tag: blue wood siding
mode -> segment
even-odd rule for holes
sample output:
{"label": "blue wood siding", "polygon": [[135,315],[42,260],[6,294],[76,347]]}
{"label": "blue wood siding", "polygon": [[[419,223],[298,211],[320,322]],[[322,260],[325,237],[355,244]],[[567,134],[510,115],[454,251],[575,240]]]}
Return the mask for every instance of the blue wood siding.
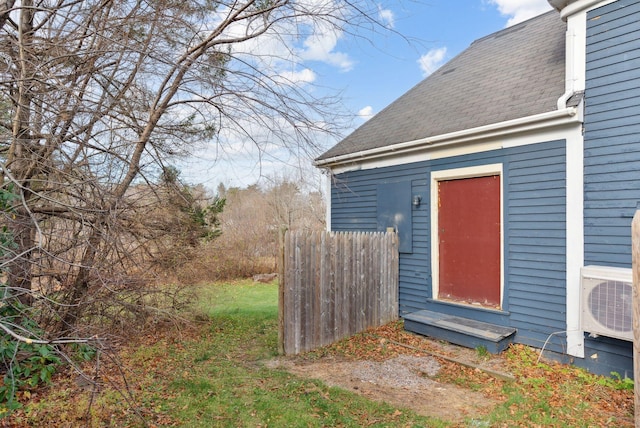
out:
{"label": "blue wood siding", "polygon": [[[511,325],[518,329],[516,341],[540,348],[551,333],[566,330],[566,145],[564,140],[550,143],[515,148],[510,151],[505,183],[506,206],[505,223],[505,256],[506,262],[505,279]],[[564,336],[553,336],[547,348],[560,351]]]}
{"label": "blue wood siding", "polygon": [[402,288],[399,298],[400,311],[404,313],[416,311],[422,306],[427,295],[431,295],[430,284],[430,272],[428,264],[430,245],[428,230],[429,223],[427,178],[425,172],[427,167],[424,163],[405,166],[358,171],[341,174],[333,178],[331,197],[331,222],[333,231],[377,231],[377,185],[388,183],[399,183],[407,181],[411,183],[411,195],[421,195],[422,202],[419,208],[412,207],[412,215],[411,224],[413,232],[412,253],[400,253],[400,281]]}
{"label": "blue wood siding", "polygon": [[[585,265],[597,265],[623,267],[631,267],[631,221],[640,200],[640,3],[634,0],[620,0],[587,13],[585,114],[584,133],[585,154],[584,161],[584,180]],[[633,374],[632,342],[602,337],[596,339],[587,337],[585,341],[585,360],[575,362],[596,372],[606,374],[614,370],[624,376]]]}
{"label": "blue wood siding", "polygon": [[[413,254],[400,254],[400,313],[404,314],[424,309],[438,311],[517,328],[516,341],[540,347],[551,333],[566,329],[565,305],[566,213],[566,155],[565,140],[526,146],[375,169],[348,172],[335,176],[332,188],[332,229],[341,230],[376,230],[376,188],[382,183],[410,181],[413,195],[422,196],[420,208],[412,208]],[[430,186],[430,172],[434,171],[493,164],[503,163],[504,270],[505,284],[502,311],[488,311],[433,301],[431,281]],[[562,351],[561,338],[554,337],[547,349]]]}
{"label": "blue wood siding", "polygon": [[631,267],[631,244],[630,223],[640,199],[640,2],[628,0],[621,0],[591,11],[587,14],[587,51],[585,105],[585,208],[584,212],[585,230],[585,264],[624,267]]}

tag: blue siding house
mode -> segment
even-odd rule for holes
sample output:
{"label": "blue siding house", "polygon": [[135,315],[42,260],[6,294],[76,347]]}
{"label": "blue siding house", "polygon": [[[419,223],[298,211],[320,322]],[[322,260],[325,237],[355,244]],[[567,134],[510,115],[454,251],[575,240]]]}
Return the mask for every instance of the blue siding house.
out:
{"label": "blue siding house", "polygon": [[605,374],[633,375],[631,311],[631,221],[640,201],[640,2],[629,0],[548,0],[555,10],[474,41],[472,45],[402,96],[317,159],[316,166],[328,170],[331,176],[330,229],[337,231],[365,231],[396,230],[400,240],[400,313],[407,329],[470,346],[495,342],[495,353],[513,341],[543,349],[547,355]]}

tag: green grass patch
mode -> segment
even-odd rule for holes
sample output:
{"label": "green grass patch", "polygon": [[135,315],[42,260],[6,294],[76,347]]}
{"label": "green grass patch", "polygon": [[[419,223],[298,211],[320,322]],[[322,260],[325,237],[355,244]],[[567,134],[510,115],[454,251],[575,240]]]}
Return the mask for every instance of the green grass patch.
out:
{"label": "green grass patch", "polygon": [[[103,358],[103,389],[94,398],[87,392],[79,393],[72,380],[58,380],[55,387],[41,399],[33,399],[10,421],[20,426],[134,426],[235,427],[359,427],[363,426],[440,427],[450,426],[447,422],[417,415],[410,410],[372,401],[343,389],[329,387],[320,381],[299,377],[282,370],[269,368],[263,363],[277,354],[277,285],[241,281],[193,287],[197,299],[182,315],[196,320],[192,326],[171,328],[121,350],[119,368],[107,369],[108,360]],[[628,398],[629,380],[594,376],[573,367],[537,363],[537,353],[529,348],[517,345],[506,352],[516,379],[512,382],[497,382],[492,390],[502,401],[486,416],[474,421],[470,420],[466,426],[601,426],[629,426],[629,413],[601,406],[615,394]],[[483,390],[487,380],[474,370],[453,367],[445,381],[473,390]],[[332,348],[324,348],[308,355],[319,359],[331,356]],[[356,352],[363,352],[355,336],[342,344],[355,344]],[[127,376],[127,383],[118,377],[121,369]],[[367,346],[380,346],[380,342],[370,340]],[[476,349],[479,358],[484,356],[484,350]]]}
{"label": "green grass patch", "polygon": [[196,310],[211,317],[224,316],[232,316],[243,318],[276,319],[278,306],[277,283],[266,284],[256,283],[248,280],[233,282],[198,286],[197,290],[198,300],[196,304]]}
{"label": "green grass patch", "polygon": [[300,378],[283,371],[265,368],[261,361],[277,355],[277,284],[257,284],[247,281],[201,287],[198,291],[197,313],[209,318],[209,328],[205,329],[201,338],[185,347],[189,356],[182,358],[181,374],[168,383],[173,399],[162,403],[178,421],[192,427],[233,426],[269,426],[280,427],[303,426],[319,427],[326,426],[386,426],[398,424],[406,426],[445,426],[445,424],[382,404],[372,402],[355,394],[325,385],[320,381]]}
{"label": "green grass patch", "polygon": [[330,426],[349,427],[426,426],[445,427],[446,423],[417,415],[411,411],[372,401],[347,391],[330,387],[317,380],[301,378],[281,370],[267,368],[263,362],[277,355],[277,285],[241,282],[198,286],[194,291],[197,296],[189,315],[198,321],[193,329],[167,332],[143,345],[130,347],[122,352],[122,365],[126,368],[128,389],[121,381],[118,387],[107,387],[93,399],[89,412],[89,394],[75,396],[69,389],[51,392],[46,400],[31,402],[14,421],[26,425],[42,425],[62,423],[92,426],[160,426],[209,427],[323,427]]}

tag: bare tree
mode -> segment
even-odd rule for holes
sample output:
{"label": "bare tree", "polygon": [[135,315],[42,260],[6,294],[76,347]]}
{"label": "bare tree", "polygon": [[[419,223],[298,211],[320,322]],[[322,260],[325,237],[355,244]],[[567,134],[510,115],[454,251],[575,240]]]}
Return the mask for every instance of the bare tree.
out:
{"label": "bare tree", "polygon": [[149,197],[136,198],[136,186],[156,186],[169,160],[197,151],[203,141],[214,140],[221,151],[232,134],[265,151],[274,143],[297,151],[312,149],[317,133],[334,133],[342,123],[338,98],[317,98],[297,82],[296,67],[302,41],[317,35],[376,28],[377,4],[361,0],[21,0],[0,2],[0,102],[7,114],[0,114],[1,192],[4,232],[0,237],[2,263],[10,289],[27,304],[53,293],[57,297],[46,301],[58,314],[59,330],[68,334],[77,327],[85,309],[102,291],[117,292],[131,284],[137,263],[133,260],[147,235],[136,226]]}
{"label": "bare tree", "polygon": [[256,274],[275,272],[278,252],[278,236],[282,226],[297,230],[321,230],[325,229],[324,204],[322,194],[304,181],[304,176],[293,181],[291,177],[274,176],[269,178],[268,184],[262,186],[252,185],[245,188],[218,186],[218,198],[227,202],[220,216],[220,228],[222,233],[219,238],[199,247],[196,256],[189,262],[174,270],[178,277],[186,277],[190,280],[227,279],[252,276]]}
{"label": "bare tree", "polygon": [[319,175],[315,177],[307,172],[307,176],[303,174],[299,177],[283,175],[276,175],[269,178],[269,184],[265,190],[264,196],[272,226],[279,230],[283,225],[289,229],[304,230],[323,230],[325,226],[325,205],[321,192],[314,186],[309,177],[319,180]]}

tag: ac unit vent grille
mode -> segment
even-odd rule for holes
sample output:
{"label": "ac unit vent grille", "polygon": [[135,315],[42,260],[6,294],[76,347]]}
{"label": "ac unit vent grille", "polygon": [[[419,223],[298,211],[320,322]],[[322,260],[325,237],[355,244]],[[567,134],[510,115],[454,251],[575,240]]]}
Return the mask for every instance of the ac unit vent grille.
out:
{"label": "ac unit vent grille", "polygon": [[633,294],[631,269],[594,266],[587,266],[582,269],[582,329],[592,334],[627,340],[633,340]]}
{"label": "ac unit vent grille", "polygon": [[617,281],[607,281],[599,283],[593,287],[589,293],[588,300],[589,308],[595,320],[608,329],[618,332],[625,332],[632,331],[632,290],[628,283]]}

